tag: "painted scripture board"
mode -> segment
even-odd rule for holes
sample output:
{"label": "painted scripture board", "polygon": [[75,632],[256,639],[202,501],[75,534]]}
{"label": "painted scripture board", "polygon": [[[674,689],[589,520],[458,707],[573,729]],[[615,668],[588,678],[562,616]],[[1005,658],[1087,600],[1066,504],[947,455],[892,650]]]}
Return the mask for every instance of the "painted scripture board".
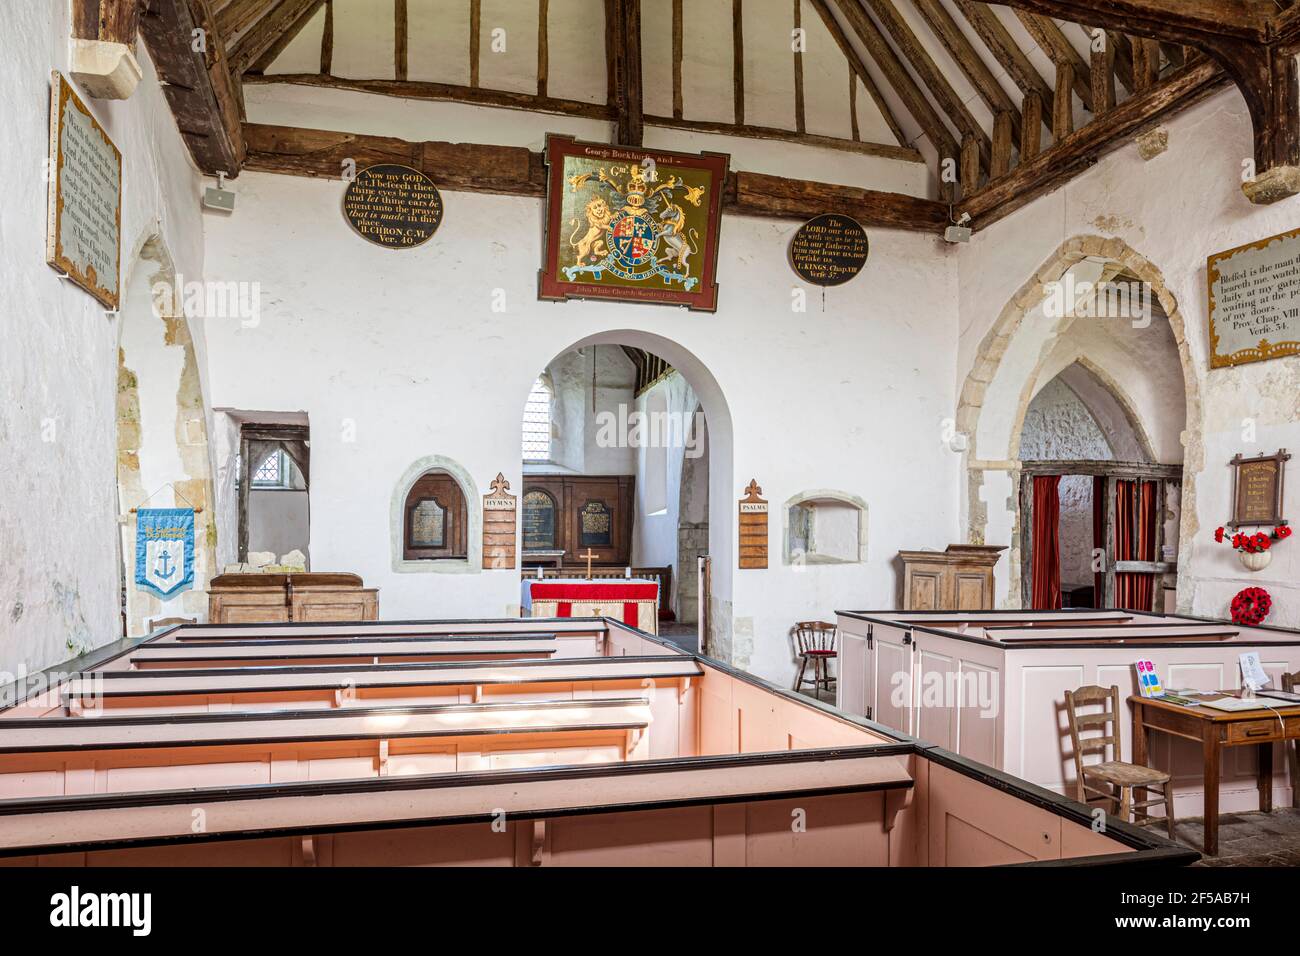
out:
{"label": "painted scripture board", "polygon": [[120,151],[59,71],[51,72],[51,97],[47,238],[46,262],[88,292],[109,310],[117,311],[119,304],[122,163]]}
{"label": "painted scripture board", "polygon": [[1207,271],[1209,290],[1209,328],[1212,368],[1227,367],[1300,354],[1300,233],[1298,229],[1208,257]]}

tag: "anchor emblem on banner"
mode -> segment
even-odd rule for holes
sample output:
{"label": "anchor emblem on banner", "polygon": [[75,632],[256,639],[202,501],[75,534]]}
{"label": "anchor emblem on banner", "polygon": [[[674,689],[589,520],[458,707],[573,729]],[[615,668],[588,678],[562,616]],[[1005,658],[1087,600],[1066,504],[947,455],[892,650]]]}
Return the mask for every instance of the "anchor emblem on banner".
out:
{"label": "anchor emblem on banner", "polygon": [[168,579],[175,573],[177,569],[176,565],[172,562],[172,554],[168,551],[162,551],[156,569],[156,573],[164,579]]}

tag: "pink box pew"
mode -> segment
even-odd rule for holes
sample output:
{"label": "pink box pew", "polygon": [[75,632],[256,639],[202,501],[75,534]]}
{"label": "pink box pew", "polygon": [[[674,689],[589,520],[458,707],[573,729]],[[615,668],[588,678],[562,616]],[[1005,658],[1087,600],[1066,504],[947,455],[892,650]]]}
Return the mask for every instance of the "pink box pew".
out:
{"label": "pink box pew", "polygon": [[[1092,621],[1100,612],[982,612],[957,613],[869,611],[839,613],[841,647],[838,706],[1010,773],[1058,793],[1075,796],[1075,776],[1063,692],[1088,684],[1118,685],[1124,698],[1137,692],[1132,664],[1139,659],[1151,659],[1166,688],[1233,689],[1240,686],[1239,654],[1256,650],[1276,684],[1282,673],[1300,670],[1300,634],[1279,629],[1240,627],[1222,622],[1130,612],[1108,612],[1128,620]],[[1176,816],[1200,816],[1203,810],[1203,766],[1200,746],[1159,733],[1151,737],[1151,764],[1173,774]],[[1221,813],[1258,809],[1257,756],[1252,748],[1235,748],[1226,752],[1221,784]],[[1281,752],[1274,753],[1274,802],[1287,806],[1292,790]],[[1121,730],[1125,759],[1132,759],[1132,709],[1121,707]]]}
{"label": "pink box pew", "polygon": [[[186,627],[165,632],[96,659],[91,669],[0,712],[0,865],[317,865],[415,864],[584,865],[973,865],[1083,861],[1184,863],[1197,855],[1117,821],[1101,836],[1078,805],[963,758],[790,693],[715,661],[689,654],[618,621],[581,622],[601,656],[529,658],[545,639],[526,631],[497,635],[486,621],[470,636],[428,622],[310,634],[291,624],[208,629],[200,641]],[[379,654],[379,663],[308,664],[323,647],[458,640],[512,647],[519,658],[417,664]]]}
{"label": "pink box pew", "polygon": [[291,641],[211,641],[142,646],[128,656],[131,669],[154,669],[184,667],[206,667],[285,666],[295,664],[324,664],[449,662],[502,659],[545,659],[557,656],[558,642],[553,638],[512,638],[499,636],[438,639],[393,637],[385,638],[323,638],[305,642]]}

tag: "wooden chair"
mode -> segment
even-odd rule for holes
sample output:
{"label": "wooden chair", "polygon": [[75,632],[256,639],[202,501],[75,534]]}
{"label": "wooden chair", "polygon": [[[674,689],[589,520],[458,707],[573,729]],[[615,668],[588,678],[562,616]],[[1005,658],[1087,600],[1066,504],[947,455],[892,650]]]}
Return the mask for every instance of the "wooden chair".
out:
{"label": "wooden chair", "polygon": [[[1300,741],[1293,740],[1287,743],[1287,757],[1293,794],[1292,799],[1292,806],[1300,809]],[[1281,678],[1283,690],[1290,693],[1296,693],[1300,683],[1300,671],[1289,674],[1283,674]]]}
{"label": "wooden chair", "polygon": [[[1107,689],[1093,684],[1065,693],[1067,714],[1076,770],[1077,801],[1088,804],[1090,793],[1115,804],[1120,817],[1128,822],[1131,811],[1142,810],[1157,804],[1164,804],[1169,838],[1175,840],[1175,822],[1170,785],[1170,775],[1144,766],[1123,762],[1119,726],[1119,687],[1114,685]],[[1134,802],[1133,791],[1156,787],[1162,795],[1157,799]],[[1077,712],[1080,705],[1103,704],[1102,712],[1081,715]],[[1082,758],[1088,753],[1100,753],[1103,762],[1085,765]],[[1080,730],[1100,729],[1101,735],[1081,739]],[[1092,785],[1093,780],[1110,786],[1105,790]]]}
{"label": "wooden chair", "polygon": [[[795,625],[796,650],[801,662],[794,687],[797,693],[805,683],[813,684],[814,696],[823,685],[829,691],[836,678],[829,673],[829,662],[837,658],[836,642],[837,630],[836,625],[824,622],[800,622]],[[804,676],[811,662],[813,676],[807,681]]]}

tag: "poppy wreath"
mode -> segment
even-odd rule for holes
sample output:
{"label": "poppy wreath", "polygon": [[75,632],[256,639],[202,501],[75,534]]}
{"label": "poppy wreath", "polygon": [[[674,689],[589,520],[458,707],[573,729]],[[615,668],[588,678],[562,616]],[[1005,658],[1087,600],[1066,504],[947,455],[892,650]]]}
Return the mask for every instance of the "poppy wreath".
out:
{"label": "poppy wreath", "polygon": [[1259,587],[1249,587],[1238,593],[1231,602],[1231,614],[1233,623],[1246,626],[1256,626],[1262,624],[1270,612],[1272,600],[1267,591]]}
{"label": "poppy wreath", "polygon": [[[1254,534],[1237,533],[1232,535],[1230,542],[1232,549],[1246,553],[1262,553],[1270,550],[1274,541],[1284,540],[1292,535],[1292,528],[1286,525],[1276,526],[1271,532],[1258,532]],[[1218,527],[1214,533],[1216,543],[1224,543],[1228,541],[1225,527]]]}

